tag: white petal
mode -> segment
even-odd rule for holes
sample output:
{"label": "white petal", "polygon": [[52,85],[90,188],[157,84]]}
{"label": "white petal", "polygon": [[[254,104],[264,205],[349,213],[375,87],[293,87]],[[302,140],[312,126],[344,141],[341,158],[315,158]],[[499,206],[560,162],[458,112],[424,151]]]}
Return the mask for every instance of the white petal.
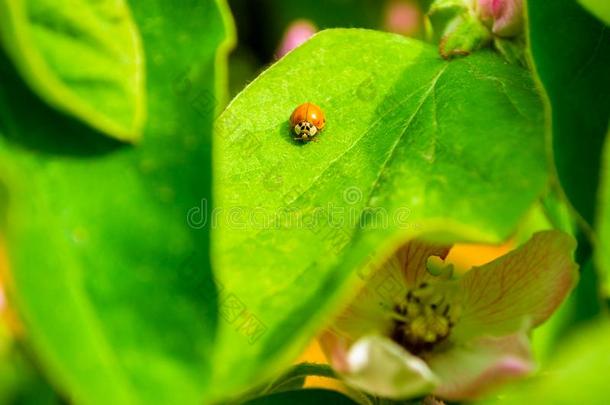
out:
{"label": "white petal", "polygon": [[429,393],[437,386],[438,380],[423,360],[411,354],[390,339],[379,336],[368,336],[360,339],[351,346],[347,354],[347,371],[341,374],[349,385],[375,395],[392,398],[410,398]]}

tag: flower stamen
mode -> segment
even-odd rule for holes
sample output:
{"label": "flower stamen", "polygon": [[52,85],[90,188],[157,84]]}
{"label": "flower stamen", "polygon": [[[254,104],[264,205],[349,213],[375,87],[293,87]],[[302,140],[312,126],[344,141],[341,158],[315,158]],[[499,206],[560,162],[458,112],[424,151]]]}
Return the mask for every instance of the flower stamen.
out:
{"label": "flower stamen", "polygon": [[449,335],[454,322],[450,305],[445,300],[445,296],[440,292],[427,283],[422,283],[417,288],[409,290],[406,294],[404,301],[395,305],[391,316],[394,322],[392,334],[392,339],[414,354],[420,354],[431,350],[439,343],[446,339]]}

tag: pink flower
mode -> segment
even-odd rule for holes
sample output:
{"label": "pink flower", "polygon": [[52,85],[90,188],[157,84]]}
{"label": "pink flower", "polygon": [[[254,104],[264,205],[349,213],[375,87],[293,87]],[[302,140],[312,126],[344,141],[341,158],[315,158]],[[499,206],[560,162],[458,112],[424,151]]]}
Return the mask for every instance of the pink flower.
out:
{"label": "pink flower", "polygon": [[443,262],[451,247],[411,241],[397,251],[366,285],[355,300],[320,339],[331,364],[350,386],[383,397],[403,399],[431,393],[446,400],[464,400],[477,398],[495,386],[528,373],[534,368],[528,335],[531,329],[545,321],[566,297],[578,279],[577,268],[571,257],[575,247],[574,239],[558,231],[546,231],[535,234],[530,241],[516,250],[483,266],[473,268],[461,278],[453,278],[451,266]]}
{"label": "pink flower", "polygon": [[423,16],[421,11],[417,5],[413,1],[407,0],[390,0],[386,8],[384,20],[384,26],[387,31],[397,33],[406,36],[413,36],[420,30]]}
{"label": "pink flower", "polygon": [[280,58],[309,39],[313,35],[317,32],[315,25],[307,20],[298,20],[289,25],[289,26],[285,32],[279,48],[277,52],[277,57]]}
{"label": "pink flower", "polygon": [[508,37],[515,36],[522,32],[523,28],[523,5],[522,0],[479,0],[478,5],[479,18],[490,25],[494,34],[503,37]]}

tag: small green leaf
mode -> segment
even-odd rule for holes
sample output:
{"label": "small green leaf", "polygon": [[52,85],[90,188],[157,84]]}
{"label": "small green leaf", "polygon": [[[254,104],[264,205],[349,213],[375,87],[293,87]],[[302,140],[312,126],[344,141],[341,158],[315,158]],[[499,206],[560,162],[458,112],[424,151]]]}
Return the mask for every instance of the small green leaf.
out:
{"label": "small green leaf", "polygon": [[610,65],[610,32],[605,25],[587,12],[575,0],[527,0],[530,48],[537,74],[548,96],[549,131],[552,131],[552,148],[556,170],[561,184],[571,203],[589,225],[594,224],[600,173],[601,153],[610,115],[610,75],[607,70]]}
{"label": "small green leaf", "polygon": [[[340,378],[328,364],[302,363],[293,367],[281,376],[261,389],[255,391],[251,394],[244,397],[240,398],[240,402],[277,393],[301,389],[305,383],[307,377],[312,376],[335,379],[337,380]],[[360,405],[372,405],[378,403],[377,398],[372,397],[365,393],[351,388],[347,386],[343,386],[344,392],[347,396],[355,401]]]}
{"label": "small green leaf", "polygon": [[[218,332],[214,372],[215,387],[240,392],[280,372],[347,298],[352,297],[359,278],[366,279],[371,266],[409,238],[421,235],[445,241],[466,240],[497,242],[506,239],[545,187],[547,177],[543,137],[544,125],[542,104],[527,70],[505,63],[501,57],[487,50],[450,62],[444,61],[433,46],[392,34],[356,29],[323,31],[268,69],[236,98],[219,119],[215,141],[215,194],[214,265],[228,298],[220,305],[227,315]],[[306,100],[318,104],[326,113],[327,123],[317,142],[295,143],[288,120],[293,109]]]}
{"label": "small green leaf", "polygon": [[593,14],[603,21],[608,25],[610,25],[610,3],[606,0],[579,0],[579,2]]}
{"label": "small green leaf", "polygon": [[227,6],[220,0],[175,3],[160,0],[132,3],[134,17],[142,29],[143,44],[151,59],[148,68],[149,118],[142,144],[121,144],[48,107],[25,87],[4,55],[0,51],[0,182],[7,192],[6,221],[2,231],[7,247],[11,304],[17,311],[41,366],[70,401],[79,404],[200,404],[207,396],[205,391],[210,373],[210,360],[217,320],[217,292],[212,280],[209,253],[209,231],[187,220],[188,211],[203,217],[211,210],[211,141],[215,111],[223,101],[227,49],[231,35]]}
{"label": "small green leaf", "polygon": [[63,0],[7,0],[0,2],[0,30],[3,46],[27,84],[43,99],[56,108],[74,116],[96,129],[118,139],[133,142],[140,139],[145,120],[145,62],[139,32],[133,21],[126,0],[104,0],[100,1],[84,0],[69,1]]}

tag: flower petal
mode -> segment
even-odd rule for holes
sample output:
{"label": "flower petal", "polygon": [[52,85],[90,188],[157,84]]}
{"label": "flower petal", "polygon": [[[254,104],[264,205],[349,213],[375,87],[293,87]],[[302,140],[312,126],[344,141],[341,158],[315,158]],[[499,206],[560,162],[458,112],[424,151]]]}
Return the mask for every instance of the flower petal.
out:
{"label": "flower petal", "polygon": [[416,240],[412,240],[398,250],[388,263],[388,266],[397,266],[401,271],[405,280],[407,287],[416,287],[422,282],[433,277],[427,270],[427,265],[429,257],[438,257],[445,259],[452,246],[444,245],[436,245]]}
{"label": "flower petal", "polygon": [[382,334],[388,332],[394,323],[389,315],[396,296],[403,296],[405,288],[399,276],[394,275],[386,269],[380,269],[373,277],[360,291],[358,295],[340,315],[336,318],[331,327],[332,332],[347,341],[352,342],[362,336],[370,334]]}
{"label": "flower petal", "polygon": [[453,347],[444,352],[434,354],[428,361],[428,365],[441,380],[440,385],[435,389],[434,394],[447,400],[458,400],[475,399],[501,384],[529,373],[533,370],[534,366],[531,356],[528,339],[523,332],[503,337],[483,337],[472,341],[467,344]]}
{"label": "flower petal", "polygon": [[340,339],[333,339],[328,336],[321,340],[321,345],[335,344],[335,347],[325,347],[326,351],[330,356],[331,365],[337,370],[348,385],[375,395],[391,398],[408,398],[430,393],[439,381],[430,370],[424,361],[408,352],[390,339],[380,336],[370,335],[357,340],[347,351]]}
{"label": "flower petal", "polygon": [[450,250],[450,246],[433,245],[414,240],[402,247],[386,262],[372,274],[358,295],[335,321],[331,329],[335,333],[349,340],[353,341],[365,335],[389,333],[393,325],[393,321],[390,315],[396,303],[403,301],[408,288],[412,288],[433,277],[427,270],[427,265],[429,257],[439,257],[444,260]]}
{"label": "flower petal", "polygon": [[534,327],[546,320],[566,297],[578,279],[577,266],[571,258],[575,247],[575,241],[569,236],[558,231],[545,231],[536,234],[522,247],[486,265],[472,269],[460,280],[461,292],[461,311],[460,316],[452,332],[452,339],[460,341],[464,341],[474,336],[489,335],[501,336],[514,333],[520,329],[526,319]]}

